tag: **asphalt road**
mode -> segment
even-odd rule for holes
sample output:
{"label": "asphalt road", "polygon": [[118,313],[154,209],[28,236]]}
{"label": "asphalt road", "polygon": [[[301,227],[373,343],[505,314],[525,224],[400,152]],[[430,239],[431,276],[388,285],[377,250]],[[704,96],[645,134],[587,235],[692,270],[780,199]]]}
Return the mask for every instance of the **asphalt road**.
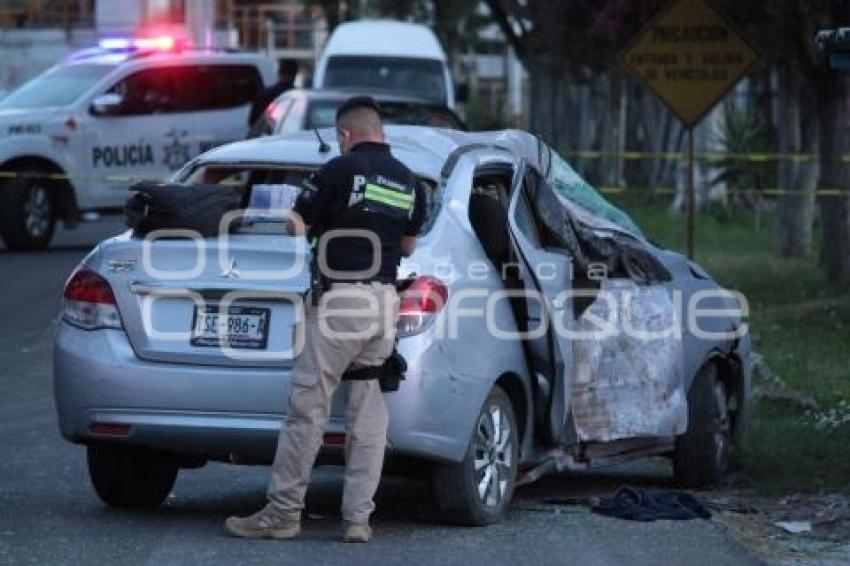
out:
{"label": "asphalt road", "polygon": [[419,564],[512,565],[516,564],[647,565],[667,564],[710,565],[752,564],[757,563],[713,521],[636,523],[597,516],[575,501],[590,494],[608,494],[620,484],[668,485],[667,470],[663,464],[649,463],[600,475],[552,477],[522,490],[504,523],[486,528],[459,528],[440,525],[423,485],[410,480],[386,478],[380,487],[373,524],[377,537],[370,545],[346,545],[338,542],[341,469],[333,467],[317,469],[308,498],[308,515],[302,536],[298,541],[249,541],[226,537],[221,524],[229,514],[252,512],[263,504],[267,468],[211,464],[201,469],[182,471],[170,500],[154,512],[115,511],[102,506],[88,483],[84,450],[63,440],[57,431],[51,382],[51,349],[63,281],[76,263],[98,240],[121,230],[119,222],[89,224],[72,233],[60,232],[50,250],[36,254],[10,253],[0,249],[0,488],[0,564],[191,564]]}

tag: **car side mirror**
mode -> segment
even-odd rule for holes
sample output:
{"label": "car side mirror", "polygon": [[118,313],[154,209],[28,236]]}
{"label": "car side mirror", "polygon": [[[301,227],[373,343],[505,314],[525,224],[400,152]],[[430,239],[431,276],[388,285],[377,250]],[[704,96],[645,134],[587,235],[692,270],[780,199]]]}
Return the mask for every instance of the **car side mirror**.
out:
{"label": "car side mirror", "polygon": [[120,108],[123,102],[123,97],[116,93],[106,93],[98,96],[94,99],[91,105],[91,112],[97,115],[106,115],[114,113]]}

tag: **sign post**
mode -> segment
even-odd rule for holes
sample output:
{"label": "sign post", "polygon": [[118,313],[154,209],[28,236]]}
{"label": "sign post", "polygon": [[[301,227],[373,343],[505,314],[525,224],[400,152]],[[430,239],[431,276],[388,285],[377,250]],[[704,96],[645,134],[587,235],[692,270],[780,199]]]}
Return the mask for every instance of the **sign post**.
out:
{"label": "sign post", "polygon": [[673,0],[656,16],[649,23],[623,51],[620,56],[622,66],[656,94],[680,120],[688,131],[687,166],[687,225],[686,244],[688,257],[693,257],[696,208],[694,137],[694,128],[709,111],[745,76],[759,64],[761,57],[757,49],[709,0]]}

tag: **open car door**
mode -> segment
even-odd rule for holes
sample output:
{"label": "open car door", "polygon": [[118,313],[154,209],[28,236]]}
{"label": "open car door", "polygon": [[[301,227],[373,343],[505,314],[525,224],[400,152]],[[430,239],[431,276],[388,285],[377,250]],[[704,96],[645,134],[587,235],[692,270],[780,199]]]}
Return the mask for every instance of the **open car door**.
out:
{"label": "open car door", "polygon": [[519,308],[518,327],[525,332],[527,354],[534,374],[537,425],[545,440],[555,446],[577,442],[606,442],[624,439],[672,438],[687,429],[687,405],[683,385],[683,353],[681,327],[672,298],[664,284],[670,276],[639,240],[622,234],[600,233],[577,222],[568,207],[534,168],[523,162],[517,169],[512,184],[508,208],[508,221],[516,259],[517,277],[525,308]]}
{"label": "open car door", "polygon": [[516,169],[512,183],[508,205],[508,221],[516,264],[519,288],[515,290],[517,303],[525,306],[524,312],[518,313],[518,327],[525,335],[526,352],[535,378],[533,382],[538,431],[549,444],[556,446],[570,442],[575,437],[570,432],[569,419],[571,391],[572,347],[565,333],[557,330],[571,323],[573,308],[568,296],[572,285],[572,257],[568,249],[546,246],[529,198],[528,184],[542,182],[538,173],[523,161]]}

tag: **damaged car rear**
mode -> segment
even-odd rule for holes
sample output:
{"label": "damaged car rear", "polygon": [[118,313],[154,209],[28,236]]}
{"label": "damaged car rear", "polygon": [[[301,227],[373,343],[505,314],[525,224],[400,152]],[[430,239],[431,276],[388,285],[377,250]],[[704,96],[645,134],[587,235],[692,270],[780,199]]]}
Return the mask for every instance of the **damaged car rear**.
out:
{"label": "damaged car rear", "polygon": [[[428,195],[428,218],[417,250],[400,264],[397,350],[407,362],[398,390],[385,393],[389,411],[388,458],[428,474],[437,506],[451,522],[475,525],[493,524],[503,516],[516,487],[552,472],[587,469],[651,455],[670,455],[678,482],[691,487],[716,482],[726,470],[745,422],[750,392],[750,347],[744,298],[720,288],[697,264],[649,242],[626,214],[609,204],[548,146],[524,131],[469,133],[410,126],[387,126],[386,133],[394,155],[414,172]],[[247,211],[220,237],[202,238],[170,233],[154,239],[129,232],[100,243],[69,278],[54,356],[55,396],[64,437],[87,447],[91,480],[99,496],[110,506],[157,506],[168,496],[179,470],[214,461],[251,464],[272,462],[289,387],[299,319],[310,282],[310,248],[303,238],[285,235],[280,217],[255,214],[263,193],[285,207],[304,178],[332,156],[310,131],[225,145],[200,156],[177,174],[174,187],[231,187]],[[324,440],[323,461],[337,461],[345,432],[343,388],[337,394]]]}

